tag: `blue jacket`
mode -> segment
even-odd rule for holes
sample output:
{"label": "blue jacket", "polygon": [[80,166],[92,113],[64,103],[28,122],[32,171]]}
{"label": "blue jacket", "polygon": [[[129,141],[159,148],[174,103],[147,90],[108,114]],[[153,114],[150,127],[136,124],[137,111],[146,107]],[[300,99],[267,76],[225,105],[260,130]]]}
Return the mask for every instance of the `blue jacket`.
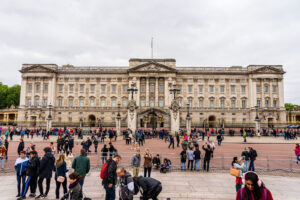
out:
{"label": "blue jacket", "polygon": [[60,176],[66,177],[66,172],[68,172],[68,170],[66,166],[66,162],[64,160],[61,166],[57,168],[54,166],[53,171],[55,171],[55,177],[56,179],[59,175]]}
{"label": "blue jacket", "polygon": [[17,175],[25,175],[26,173],[28,161],[28,159],[26,156],[24,159],[20,158],[17,159],[15,163],[15,168]]}

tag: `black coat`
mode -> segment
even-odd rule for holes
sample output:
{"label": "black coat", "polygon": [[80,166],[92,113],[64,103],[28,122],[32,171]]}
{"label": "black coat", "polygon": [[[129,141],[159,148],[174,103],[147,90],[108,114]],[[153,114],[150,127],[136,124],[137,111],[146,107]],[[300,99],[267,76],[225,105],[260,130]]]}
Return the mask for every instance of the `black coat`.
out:
{"label": "black coat", "polygon": [[137,180],[137,185],[142,188],[142,190],[141,192],[144,199],[148,199],[152,197],[153,192],[155,192],[156,186],[157,188],[160,184],[161,186],[161,182],[155,179],[149,177],[145,177],[140,176]]}
{"label": "black coat", "polygon": [[49,153],[46,153],[40,161],[40,170],[39,177],[42,178],[51,178],[52,176],[52,172],[54,165],[55,159],[52,153],[48,152]]}
{"label": "black coat", "polygon": [[103,180],[102,184],[108,184],[106,185],[111,184],[116,185],[117,183],[117,176],[116,172],[117,168],[117,164],[114,160],[110,159],[108,161],[107,174],[107,178]]}
{"label": "black coat", "polygon": [[17,152],[18,152],[19,155],[20,153],[20,152],[24,150],[24,142],[20,142],[18,146]]}
{"label": "black coat", "polygon": [[39,174],[40,162],[38,157],[36,156],[32,158],[28,161],[26,175],[32,177],[37,177]]}
{"label": "black coat", "polygon": [[204,148],[204,144],[202,147],[202,148],[205,152],[204,160],[210,160],[211,156],[213,152],[211,148]]}

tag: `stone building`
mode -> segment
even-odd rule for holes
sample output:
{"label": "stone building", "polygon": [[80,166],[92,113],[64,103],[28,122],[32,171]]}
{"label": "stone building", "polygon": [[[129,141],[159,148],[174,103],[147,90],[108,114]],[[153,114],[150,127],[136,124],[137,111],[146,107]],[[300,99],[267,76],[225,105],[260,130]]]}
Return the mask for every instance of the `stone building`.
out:
{"label": "stone building", "polygon": [[227,67],[200,67],[176,66],[176,59],[141,59],[131,58],[128,66],[115,66],[97,67],[67,65],[59,66],[55,64],[23,64],[21,69],[22,77],[20,107],[18,114],[18,123],[25,125],[45,126],[49,112],[48,105],[52,104],[53,108],[51,112],[54,126],[104,126],[111,127],[115,126],[115,117],[120,111],[122,128],[127,126],[127,105],[132,96],[127,92],[133,83],[137,91],[132,95],[138,107],[136,121],[137,128],[144,127],[170,129],[170,106],[174,96],[170,91],[176,82],[176,88],[180,89],[180,93],[175,96],[180,108],[179,112],[180,118],[180,127],[185,127],[185,122],[188,111],[192,119],[192,127],[212,126],[216,127],[245,126],[254,126],[254,121],[257,113],[264,127],[270,125],[286,122],[286,112],[284,106],[284,87],[283,78],[284,72],[281,65],[250,65],[246,67],[237,66]]}

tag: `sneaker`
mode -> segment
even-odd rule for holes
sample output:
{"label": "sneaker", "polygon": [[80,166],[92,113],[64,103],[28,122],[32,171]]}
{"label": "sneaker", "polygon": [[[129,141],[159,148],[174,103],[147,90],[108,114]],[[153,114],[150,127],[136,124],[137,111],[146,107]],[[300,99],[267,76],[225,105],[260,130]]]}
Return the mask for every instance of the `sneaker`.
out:
{"label": "sneaker", "polygon": [[32,193],[28,196],[31,197],[32,197],[32,198],[36,196],[36,195]]}
{"label": "sneaker", "polygon": [[22,196],[19,194],[15,196],[17,197],[17,198]]}
{"label": "sneaker", "polygon": [[44,199],[44,195],[41,194],[34,199]]}
{"label": "sneaker", "polygon": [[22,200],[27,198],[24,196],[20,197],[16,200]]}

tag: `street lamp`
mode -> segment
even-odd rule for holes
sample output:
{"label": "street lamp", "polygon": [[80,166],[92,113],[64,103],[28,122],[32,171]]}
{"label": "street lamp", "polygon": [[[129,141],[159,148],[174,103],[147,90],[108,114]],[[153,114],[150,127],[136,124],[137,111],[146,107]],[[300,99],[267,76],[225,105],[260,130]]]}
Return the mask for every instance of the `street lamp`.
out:
{"label": "street lamp", "polygon": [[118,111],[117,118],[119,119],[121,117],[120,112],[120,103],[118,103]]}
{"label": "street lamp", "polygon": [[176,98],[176,93],[179,94],[180,93],[180,89],[177,89],[176,85],[176,81],[173,85],[173,89],[172,87],[169,91],[171,92],[169,93],[174,95],[174,101]]}
{"label": "street lamp", "polygon": [[131,100],[133,100],[133,94],[136,93],[137,94],[138,89],[133,87],[136,85],[133,83],[131,83],[131,88],[127,88],[129,89],[127,90],[130,94],[131,92]]}
{"label": "street lamp", "polygon": [[189,120],[190,116],[189,110],[190,108],[190,104],[188,102],[187,107],[187,117]]}
{"label": "street lamp", "polygon": [[256,112],[256,114],[255,121],[259,121],[260,120],[258,114],[257,110],[258,112],[258,106],[255,106]]}
{"label": "street lamp", "polygon": [[51,120],[52,119],[51,110],[52,112],[52,107],[51,102],[48,106],[49,112],[48,116],[48,120]]}

